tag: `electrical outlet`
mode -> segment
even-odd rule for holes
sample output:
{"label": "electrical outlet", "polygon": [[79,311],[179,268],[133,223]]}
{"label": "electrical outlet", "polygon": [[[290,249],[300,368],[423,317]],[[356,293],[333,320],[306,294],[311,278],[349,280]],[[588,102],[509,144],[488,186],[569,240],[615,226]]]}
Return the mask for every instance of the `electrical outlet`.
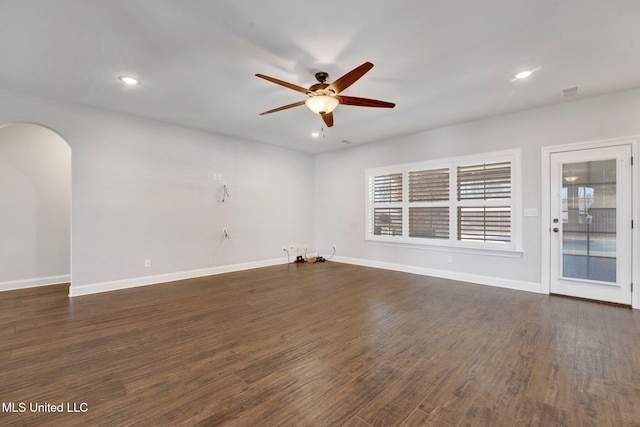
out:
{"label": "electrical outlet", "polygon": [[144,263],[144,267],[146,268],[150,268],[151,266],[151,259],[145,259]]}
{"label": "electrical outlet", "polygon": [[292,255],[296,250],[296,246],[294,245],[289,245],[289,251]]}

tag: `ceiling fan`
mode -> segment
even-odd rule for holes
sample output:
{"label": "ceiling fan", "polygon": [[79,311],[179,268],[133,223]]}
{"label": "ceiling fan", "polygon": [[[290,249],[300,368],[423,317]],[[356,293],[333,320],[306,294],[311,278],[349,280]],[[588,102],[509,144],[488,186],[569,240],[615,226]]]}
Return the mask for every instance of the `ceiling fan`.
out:
{"label": "ceiling fan", "polygon": [[386,108],[393,108],[396,104],[388,102],[372,99],[340,95],[340,93],[358,80],[374,66],[371,62],[366,62],[352,70],[330,84],[325,83],[329,76],[327,72],[319,72],[314,75],[318,83],[311,85],[308,89],[297,85],[293,84],[271,77],[260,74],[256,74],[257,77],[267,80],[280,85],[308,95],[306,100],[290,104],[260,113],[260,115],[268,114],[299,106],[306,104],[308,108],[322,117],[327,127],[333,127],[333,111],[340,104],[345,105]]}

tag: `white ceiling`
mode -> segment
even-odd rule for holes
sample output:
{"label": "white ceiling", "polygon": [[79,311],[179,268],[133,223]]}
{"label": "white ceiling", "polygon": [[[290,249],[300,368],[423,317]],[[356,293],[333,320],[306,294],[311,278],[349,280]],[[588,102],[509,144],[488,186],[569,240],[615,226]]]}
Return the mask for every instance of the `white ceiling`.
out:
{"label": "white ceiling", "polygon": [[[0,88],[104,108],[246,139],[314,153],[346,148],[345,139],[355,145],[539,106],[627,89],[640,86],[640,0],[447,0],[339,1],[239,0],[0,0]],[[322,119],[303,106],[263,116],[260,112],[305,99],[305,95],[255,77],[258,72],[305,87],[315,83],[314,72],[327,71],[331,82],[367,60],[376,66],[343,94],[396,102],[395,110],[341,106],[334,112],[335,126],[324,130],[324,138],[312,139],[310,132],[324,127]],[[138,87],[125,87],[115,78],[123,73],[137,76],[144,82]],[[511,81],[514,73],[526,69],[539,70],[527,81]],[[579,87],[579,95],[566,99],[561,96],[561,88]]]}

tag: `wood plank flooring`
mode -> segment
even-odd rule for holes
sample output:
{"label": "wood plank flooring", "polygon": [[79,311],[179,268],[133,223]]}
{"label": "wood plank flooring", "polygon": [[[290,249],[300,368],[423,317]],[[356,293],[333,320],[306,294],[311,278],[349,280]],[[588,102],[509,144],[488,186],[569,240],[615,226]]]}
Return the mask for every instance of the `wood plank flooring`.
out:
{"label": "wood plank flooring", "polygon": [[[351,426],[640,426],[640,313],[624,307],[503,289],[329,262],[319,264],[285,265],[68,299],[66,286],[54,286],[0,293],[0,397],[4,411],[0,413],[0,425],[111,426]],[[58,405],[86,403],[86,412],[30,412],[30,403]],[[8,412],[10,403],[27,405],[25,412]]]}

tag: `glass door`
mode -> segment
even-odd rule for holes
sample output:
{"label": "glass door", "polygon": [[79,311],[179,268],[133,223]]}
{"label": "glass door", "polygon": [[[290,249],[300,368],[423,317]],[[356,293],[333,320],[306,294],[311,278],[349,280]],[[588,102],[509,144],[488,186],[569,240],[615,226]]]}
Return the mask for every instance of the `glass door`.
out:
{"label": "glass door", "polygon": [[631,171],[630,167],[631,147],[627,145],[551,154],[551,264],[551,274],[550,289],[552,293],[626,304],[631,304]]}

